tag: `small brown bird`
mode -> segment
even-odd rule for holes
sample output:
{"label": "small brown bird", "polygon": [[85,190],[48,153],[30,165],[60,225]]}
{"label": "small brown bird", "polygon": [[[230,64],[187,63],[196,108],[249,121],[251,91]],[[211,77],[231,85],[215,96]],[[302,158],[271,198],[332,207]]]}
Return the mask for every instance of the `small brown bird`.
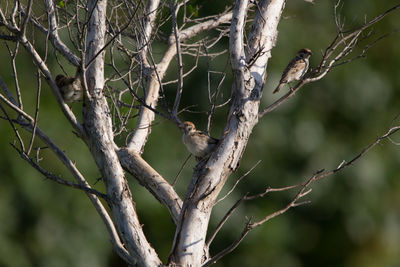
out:
{"label": "small brown bird", "polygon": [[280,80],[279,84],[273,92],[273,93],[277,93],[284,85],[296,80],[300,80],[304,75],[307,71],[309,66],[309,59],[312,54],[311,50],[307,49],[308,48],[304,48],[300,50],[296,54],[295,58],[293,58],[285,69]]}
{"label": "small brown bird", "polygon": [[189,152],[195,156],[197,160],[199,160],[210,154],[217,146],[219,140],[212,137],[203,132],[196,129],[194,123],[187,121],[180,124],[179,127],[183,131],[183,135],[182,140]]}
{"label": "small brown bird", "polygon": [[65,102],[74,102],[80,100],[82,96],[82,92],[81,73],[80,68],[78,68],[76,75],[73,77],[61,75],[57,75],[55,81],[60,90],[60,92]]}

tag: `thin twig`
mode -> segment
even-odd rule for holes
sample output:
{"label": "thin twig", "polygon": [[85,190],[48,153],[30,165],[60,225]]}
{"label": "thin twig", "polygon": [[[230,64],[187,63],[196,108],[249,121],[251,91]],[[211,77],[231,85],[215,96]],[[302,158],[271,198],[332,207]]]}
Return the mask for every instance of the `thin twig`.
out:
{"label": "thin twig", "polygon": [[0,104],[0,108],[5,116],[6,116],[5,119],[7,119],[11,126],[20,144],[22,152],[23,151],[25,151],[25,148],[24,143],[20,134],[18,130],[14,124],[14,123],[1,103]]}
{"label": "thin twig", "polygon": [[182,172],[184,167],[189,160],[191,158],[192,154],[189,154],[183,163],[176,176],[174,179],[172,184],[170,185],[175,186],[176,183],[179,177]]}
{"label": "thin twig", "polygon": [[232,187],[226,194],[215,202],[215,205],[222,201],[232,193],[241,180],[251,173],[261,162],[261,160],[258,160],[249,170],[236,180],[235,184]]}
{"label": "thin twig", "polygon": [[95,195],[106,200],[108,199],[106,194],[100,192],[92,188],[87,187],[82,185],[70,182],[63,179],[46,170],[39,165],[33,160],[30,158],[28,154],[22,151],[12,144],[10,144],[20,155],[21,157],[42,174],[47,178],[55,182],[72,188],[81,190],[86,192],[87,193]]}
{"label": "thin twig", "polygon": [[233,213],[236,208],[245,200],[246,200],[247,194],[245,194],[245,195],[235,202],[235,203],[226,213],[219,223],[216,228],[212,233],[206,243],[206,245],[208,248],[216,236],[217,234],[224,224]]}
{"label": "thin twig", "polygon": [[38,121],[39,110],[40,104],[41,86],[41,75],[39,70],[38,69],[37,76],[37,80],[38,84],[36,101],[36,105],[34,119],[32,133],[31,138],[28,149],[26,153],[29,156],[33,146],[33,145],[36,134],[36,130]]}
{"label": "thin twig", "polygon": [[183,67],[181,50],[180,41],[180,34],[178,29],[175,6],[172,0],[169,0],[170,6],[173,22],[173,30],[175,38],[176,52],[178,64],[178,86],[174,103],[172,112],[174,117],[177,117],[178,109],[179,111],[179,106],[183,89]]}
{"label": "thin twig", "polygon": [[29,21],[31,14],[33,1],[32,0],[28,0],[27,9],[27,11],[25,15],[24,19],[20,28],[20,33],[21,35],[25,35],[27,24],[28,20]]}

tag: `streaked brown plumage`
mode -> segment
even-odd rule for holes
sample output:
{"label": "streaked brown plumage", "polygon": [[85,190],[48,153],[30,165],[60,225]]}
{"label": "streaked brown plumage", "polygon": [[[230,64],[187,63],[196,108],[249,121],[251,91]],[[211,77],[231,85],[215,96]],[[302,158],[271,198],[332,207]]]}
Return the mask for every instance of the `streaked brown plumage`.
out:
{"label": "streaked brown plumage", "polygon": [[62,75],[57,75],[55,81],[60,90],[60,92],[65,102],[74,102],[80,100],[82,96],[82,86],[79,68],[78,67],[77,73],[75,77],[66,76]]}
{"label": "streaked brown plumage", "polygon": [[219,141],[219,140],[212,137],[203,132],[196,130],[195,126],[191,121],[187,121],[180,124],[179,127],[183,132],[183,142],[188,150],[192,154],[199,160],[205,157],[215,150]]}
{"label": "streaked brown plumage", "polygon": [[312,54],[311,50],[307,49],[308,48],[304,48],[300,50],[296,54],[295,58],[293,58],[285,69],[280,80],[279,84],[273,92],[273,93],[277,93],[284,85],[296,80],[300,80],[304,75],[307,71],[309,66],[309,58]]}

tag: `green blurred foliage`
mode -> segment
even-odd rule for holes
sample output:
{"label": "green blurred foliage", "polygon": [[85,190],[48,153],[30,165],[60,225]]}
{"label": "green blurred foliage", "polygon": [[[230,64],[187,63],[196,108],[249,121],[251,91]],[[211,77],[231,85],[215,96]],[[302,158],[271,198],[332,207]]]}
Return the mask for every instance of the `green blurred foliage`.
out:
{"label": "green blurred foliage", "polygon": [[[234,184],[235,180],[249,170],[259,160],[263,160],[228,198],[216,206],[211,218],[210,231],[214,228],[230,206],[246,192],[257,193],[267,186],[278,187],[299,183],[321,168],[333,169],[343,160],[350,160],[390,126],[393,118],[399,113],[400,100],[399,49],[400,33],[395,33],[382,40],[369,50],[367,57],[336,68],[321,81],[306,85],[296,96],[261,120],[254,130],[239,169],[229,180],[223,194]],[[398,147],[385,140],[349,169],[315,184],[310,195],[311,204],[291,210],[250,233],[235,251],[218,262],[215,266],[269,266],[273,267],[334,266],[370,267],[381,266],[400,266],[400,194],[399,167],[400,155]],[[112,251],[106,229],[85,195],[81,192],[58,185],[45,179],[20,158],[10,143],[18,145],[15,135],[5,120],[0,125],[0,148],[3,155],[0,159],[0,266],[124,266]],[[336,31],[333,19],[333,1],[316,0],[314,5],[298,0],[288,2],[279,26],[279,36],[268,65],[268,76],[262,101],[263,108],[280,96],[271,94],[279,79],[283,69],[299,48],[308,47],[313,51],[311,66],[317,65],[323,51],[334,38]],[[99,174],[87,148],[75,135],[56,104],[48,87],[45,83],[42,90],[39,126],[65,151],[95,188],[104,192],[102,182],[96,183]],[[157,117],[143,157],[169,181],[173,180],[188,154],[181,142],[181,132],[171,123]],[[174,233],[174,226],[167,211],[142,187],[132,177],[128,177],[139,216],[149,240],[164,261],[167,259]],[[205,129],[207,118],[205,112],[209,107],[207,97],[207,69],[228,72],[222,89],[221,102],[229,97],[231,77],[227,55],[213,60],[201,59],[199,69],[185,79],[185,87],[181,107],[195,106],[191,109],[197,113],[183,113],[181,119],[194,121],[199,128]],[[217,237],[211,249],[212,254],[224,248],[238,236],[247,218],[260,218],[284,206],[296,192],[269,194],[262,199],[241,205]],[[346,0],[341,9],[341,15],[350,29],[394,5],[394,1],[364,1]],[[36,71],[28,55],[20,48],[21,52],[17,59],[18,72],[26,110],[32,113],[35,109]],[[192,1],[193,12],[200,17],[223,10],[230,1]],[[61,177],[73,180],[68,172],[46,148],[41,151],[42,165]],[[372,28],[373,35],[370,41],[397,28],[400,15],[397,10]],[[0,43],[0,75],[13,90],[13,80],[6,46]],[[226,119],[227,107],[216,111],[211,132],[214,137],[221,136]],[[179,194],[183,197],[195,163],[192,158],[181,174],[177,187]],[[176,85],[165,87],[168,102],[172,104]],[[176,64],[171,66],[166,80],[176,79]],[[222,75],[211,74],[211,85],[213,91]],[[55,74],[61,71],[50,56],[48,62]],[[79,104],[73,104],[72,109],[79,118],[82,110]],[[165,46],[156,44],[154,48],[156,58]],[[193,59],[185,58],[185,68],[190,68]],[[121,137],[116,141],[123,146],[126,137]],[[67,65],[66,71],[73,74],[75,69]],[[226,49],[229,43],[225,40],[220,49]],[[34,145],[43,146],[39,140]]]}

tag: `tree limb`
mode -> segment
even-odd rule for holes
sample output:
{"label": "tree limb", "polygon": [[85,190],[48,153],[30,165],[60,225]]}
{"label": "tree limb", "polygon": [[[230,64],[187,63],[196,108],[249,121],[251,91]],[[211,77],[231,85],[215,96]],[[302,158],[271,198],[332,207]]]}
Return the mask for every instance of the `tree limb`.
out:
{"label": "tree limb", "polygon": [[155,196],[161,203],[167,207],[175,224],[178,222],[181,210],[182,205],[182,201],[171,185],[158,173],[138,154],[127,149],[119,149],[118,154],[119,158],[123,167],[131,174]]}

